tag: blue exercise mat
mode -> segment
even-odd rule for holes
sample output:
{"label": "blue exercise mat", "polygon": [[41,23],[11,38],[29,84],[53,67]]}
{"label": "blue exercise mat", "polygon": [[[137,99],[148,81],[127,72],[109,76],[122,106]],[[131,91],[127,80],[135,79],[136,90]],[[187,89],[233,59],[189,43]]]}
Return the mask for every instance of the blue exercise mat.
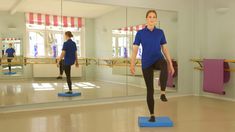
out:
{"label": "blue exercise mat", "polygon": [[58,93],[58,96],[65,97],[69,97],[80,96],[82,94],[79,92],[73,92],[72,94],[60,93]]}
{"label": "blue exercise mat", "polygon": [[150,117],[140,117],[138,118],[138,122],[140,127],[173,127],[173,122],[170,118],[165,116],[166,117],[155,117],[156,121],[154,122],[150,122],[148,121]]}
{"label": "blue exercise mat", "polygon": [[4,75],[12,75],[16,74],[16,72],[4,72]]}

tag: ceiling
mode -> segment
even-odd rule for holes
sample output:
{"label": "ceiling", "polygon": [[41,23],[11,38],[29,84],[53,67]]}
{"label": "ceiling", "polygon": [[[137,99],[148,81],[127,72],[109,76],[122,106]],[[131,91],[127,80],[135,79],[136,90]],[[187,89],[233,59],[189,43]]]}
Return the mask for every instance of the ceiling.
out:
{"label": "ceiling", "polygon": [[116,6],[103,5],[97,4],[91,4],[76,2],[71,1],[67,0],[63,0],[63,2],[60,1],[62,0],[0,0],[0,11],[7,11],[11,14],[13,14],[17,12],[27,12],[44,13],[56,15],[61,15],[61,13],[65,16],[74,16],[90,18],[95,18],[103,15],[117,8]]}

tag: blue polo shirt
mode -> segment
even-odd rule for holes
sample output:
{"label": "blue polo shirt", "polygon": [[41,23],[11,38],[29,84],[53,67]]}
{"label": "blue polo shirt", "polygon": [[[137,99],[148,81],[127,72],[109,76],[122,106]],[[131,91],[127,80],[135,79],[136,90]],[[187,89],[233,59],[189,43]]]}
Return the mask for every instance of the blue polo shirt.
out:
{"label": "blue polo shirt", "polygon": [[76,58],[75,54],[76,56],[77,46],[76,48],[76,43],[70,39],[68,40],[65,42],[64,42],[62,50],[63,50],[65,51],[64,62],[65,65],[73,65],[75,62]]}
{"label": "blue polo shirt", "polygon": [[7,56],[8,57],[14,57],[15,50],[13,48],[9,48],[6,50]]}
{"label": "blue polo shirt", "polygon": [[149,67],[153,64],[158,60],[160,59],[164,59],[164,57],[161,51],[161,45],[163,45],[167,43],[166,40],[163,30],[159,29],[155,27],[154,27],[153,31],[150,31],[147,27],[147,26],[143,29],[138,31],[136,35],[135,40],[133,44],[138,46],[141,44],[143,49],[142,56],[142,69],[145,69]]}

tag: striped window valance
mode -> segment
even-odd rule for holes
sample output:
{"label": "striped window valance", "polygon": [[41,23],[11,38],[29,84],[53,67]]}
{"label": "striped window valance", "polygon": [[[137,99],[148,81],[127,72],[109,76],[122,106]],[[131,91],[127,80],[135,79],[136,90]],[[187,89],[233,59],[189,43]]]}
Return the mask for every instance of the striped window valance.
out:
{"label": "striped window valance", "polygon": [[62,17],[57,15],[53,15],[37,13],[26,13],[26,23],[29,24],[43,25],[48,26],[55,26],[72,27],[76,27],[81,28],[83,26],[82,19],[81,17],[77,17],[63,16]]}
{"label": "striped window valance", "polygon": [[137,31],[142,29],[145,28],[146,25],[144,24],[139,24],[141,25],[132,26],[121,28],[117,29],[119,30],[126,31]]}
{"label": "striped window valance", "polygon": [[5,41],[9,41],[22,40],[19,38],[0,38],[0,40]]}

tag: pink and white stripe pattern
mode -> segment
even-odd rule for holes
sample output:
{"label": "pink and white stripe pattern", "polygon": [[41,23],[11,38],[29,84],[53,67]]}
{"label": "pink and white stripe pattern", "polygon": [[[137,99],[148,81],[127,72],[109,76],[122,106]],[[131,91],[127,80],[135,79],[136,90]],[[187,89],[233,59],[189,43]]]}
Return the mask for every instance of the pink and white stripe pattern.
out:
{"label": "pink and white stripe pattern", "polygon": [[0,40],[5,41],[11,41],[16,40],[20,40],[20,38],[0,38]]}
{"label": "pink and white stripe pattern", "polygon": [[146,25],[144,24],[139,24],[141,25],[132,26],[128,27],[120,28],[117,30],[128,31],[137,31],[142,29],[145,28]]}
{"label": "pink and white stripe pattern", "polygon": [[72,27],[76,27],[81,28],[83,26],[82,23],[82,18],[80,17],[76,17],[62,16],[62,17],[57,15],[53,15],[37,13],[26,13],[26,22],[29,24],[45,25],[48,26],[55,26]]}

